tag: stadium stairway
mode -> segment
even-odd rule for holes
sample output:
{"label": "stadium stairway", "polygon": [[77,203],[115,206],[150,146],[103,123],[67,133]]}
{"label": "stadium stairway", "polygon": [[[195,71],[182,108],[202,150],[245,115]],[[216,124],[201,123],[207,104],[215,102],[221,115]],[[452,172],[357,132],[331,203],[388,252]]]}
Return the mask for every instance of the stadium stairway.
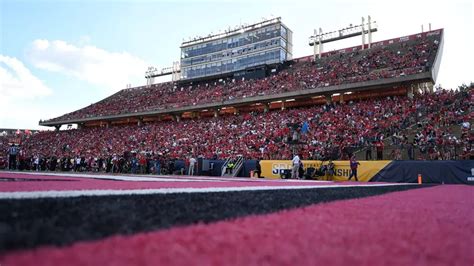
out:
{"label": "stadium stairway", "polygon": [[[383,156],[384,160],[393,160],[392,152],[395,148],[395,146],[391,144],[391,137],[387,137],[384,141],[385,146]],[[440,127],[440,129],[446,132],[451,132],[458,140],[461,136],[461,126],[456,124],[450,126],[444,127]],[[413,143],[417,131],[416,126],[401,132],[406,135],[409,143]],[[366,147],[357,152],[356,156],[358,160],[365,160],[365,155]],[[408,154],[406,148],[402,148],[401,151],[402,160],[409,160]],[[418,147],[415,147],[415,160],[420,152]],[[457,146],[455,155],[458,156],[461,152]],[[372,158],[376,159],[376,152],[373,148]],[[473,124],[474,120],[469,123]]]}
{"label": "stadium stairway", "polygon": [[[243,156],[240,155],[234,158],[228,158],[225,162],[222,167],[221,174],[222,177],[237,177],[239,173],[242,169],[245,161]],[[227,172],[230,170],[230,173]]]}
{"label": "stadium stairway", "polygon": [[[412,118],[411,125],[406,128],[399,133],[402,135],[406,135],[408,139],[408,143],[413,143],[415,136],[418,132],[418,122],[424,124],[428,123],[429,117],[428,119],[427,115],[431,110],[422,110],[422,116],[420,121],[414,115]],[[384,160],[393,160],[392,152],[395,147],[391,145],[392,139],[390,135],[386,135],[384,139],[384,149],[383,156]],[[457,124],[452,125],[440,127],[441,130],[445,132],[451,132],[455,137],[459,139],[462,133],[461,126]],[[366,156],[365,158],[367,148],[361,148],[354,152],[356,156],[357,160],[365,160]],[[409,160],[407,151],[404,147],[401,152],[402,160]],[[372,157],[374,161],[376,157],[376,152],[374,146],[372,149]],[[456,101],[448,105],[451,107],[456,104]],[[416,148],[415,156],[416,160],[416,152],[419,152],[417,148]],[[470,121],[471,125],[473,124],[474,120]]]}

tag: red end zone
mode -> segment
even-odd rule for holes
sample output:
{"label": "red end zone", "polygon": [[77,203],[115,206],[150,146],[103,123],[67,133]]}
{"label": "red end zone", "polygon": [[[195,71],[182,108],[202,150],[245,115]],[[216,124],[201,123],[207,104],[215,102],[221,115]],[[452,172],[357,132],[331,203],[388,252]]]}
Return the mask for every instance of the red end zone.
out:
{"label": "red end zone", "polygon": [[472,265],[474,258],[471,248],[474,244],[473,213],[474,200],[472,187],[460,185],[446,185],[427,188],[398,192],[367,198],[340,201],[316,205],[264,215],[253,216],[208,224],[200,224],[160,231],[126,236],[116,236],[96,241],[82,242],[66,247],[45,247],[37,249],[10,253],[0,257],[0,262],[5,265],[220,265],[407,265]]}

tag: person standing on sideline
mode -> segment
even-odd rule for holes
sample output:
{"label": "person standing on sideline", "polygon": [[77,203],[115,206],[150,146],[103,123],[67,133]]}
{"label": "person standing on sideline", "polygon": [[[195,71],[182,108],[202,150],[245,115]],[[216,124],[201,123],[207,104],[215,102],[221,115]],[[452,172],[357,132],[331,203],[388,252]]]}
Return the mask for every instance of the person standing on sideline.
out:
{"label": "person standing on sideline", "polygon": [[414,155],[414,144],[408,143],[407,145],[407,149],[408,159],[410,160],[414,160],[415,156]]}
{"label": "person standing on sideline", "polygon": [[194,170],[196,162],[197,162],[195,158],[191,155],[189,159],[189,164],[188,175],[192,176],[193,174],[194,176]]}
{"label": "person standing on sideline", "polygon": [[38,154],[35,154],[33,158],[33,162],[34,168],[35,171],[39,171],[40,167],[40,158]]}
{"label": "person standing on sideline", "polygon": [[161,164],[160,159],[161,161],[160,154],[158,153],[156,153],[154,157],[154,170],[156,175],[160,175],[161,173]]}
{"label": "person standing on sideline", "polygon": [[328,181],[332,181],[334,177],[335,171],[335,164],[331,161],[333,160],[329,160],[328,164],[327,165],[326,171],[327,175],[327,179]]}
{"label": "person standing on sideline", "polygon": [[9,165],[8,163],[9,170],[16,170],[17,168],[17,159],[16,159],[18,152],[18,148],[14,145],[16,144],[11,144],[11,146],[8,151]]}
{"label": "person standing on sideline", "polygon": [[261,167],[260,163],[261,159],[258,159],[256,162],[256,169],[254,173],[256,173],[258,177],[258,178],[262,178],[261,175]]}
{"label": "person standing on sideline", "polygon": [[299,177],[299,169],[301,161],[300,160],[300,156],[299,158],[298,154],[295,154],[292,160],[292,173],[291,178],[294,179],[292,178],[298,179]]}
{"label": "person standing on sideline", "polygon": [[366,160],[372,160],[372,145],[371,141],[367,140],[366,145]]}
{"label": "person standing on sideline", "polygon": [[377,156],[377,160],[383,160],[383,157],[384,145],[382,140],[380,140],[375,144]]}
{"label": "person standing on sideline", "polygon": [[351,172],[349,177],[348,180],[352,180],[350,179],[354,176],[356,181],[358,181],[357,172],[358,165],[360,165],[360,163],[356,160],[355,155],[352,155],[352,156],[350,160],[350,164]]}

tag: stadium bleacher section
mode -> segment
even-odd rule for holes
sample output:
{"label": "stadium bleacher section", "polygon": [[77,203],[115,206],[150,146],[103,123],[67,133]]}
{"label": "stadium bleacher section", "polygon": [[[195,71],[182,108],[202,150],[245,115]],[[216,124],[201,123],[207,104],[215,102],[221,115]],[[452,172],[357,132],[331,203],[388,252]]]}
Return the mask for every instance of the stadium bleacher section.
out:
{"label": "stadium bleacher section", "polygon": [[360,46],[327,53],[316,63],[304,60],[296,60],[284,69],[276,74],[263,79],[251,80],[238,80],[232,79],[220,80],[198,84],[181,84],[170,82],[121,90],[115,94],[103,100],[81,109],[47,121],[50,122],[72,120],[76,119],[135,113],[156,110],[169,109],[186,106],[193,106],[208,103],[224,102],[235,99],[241,99],[264,95],[272,95],[292,91],[304,90],[358,82],[398,77],[429,71],[435,59],[442,34],[432,35],[424,34],[414,38],[404,37],[394,40],[376,43],[371,49],[360,50]]}
{"label": "stadium bleacher section", "polygon": [[[460,92],[440,90],[435,93],[418,95],[412,99],[405,96],[397,96],[371,99],[354,102],[332,104],[266,112],[256,112],[197,119],[186,119],[179,121],[166,121],[146,123],[140,126],[136,124],[105,127],[95,127],[58,131],[42,132],[23,136],[20,155],[21,167],[27,169],[51,169],[52,160],[54,165],[53,169],[75,169],[76,160],[79,159],[82,169],[92,170],[97,169],[112,171],[131,171],[133,165],[137,171],[149,172],[156,161],[163,165],[174,159],[183,159],[193,156],[204,158],[223,159],[239,155],[246,158],[281,159],[291,158],[293,145],[298,145],[298,149],[304,159],[347,159],[349,155],[369,143],[375,146],[389,137],[400,136],[396,144],[400,151],[406,153],[410,145],[418,150],[416,159],[468,159],[472,154],[473,135],[464,123],[473,120],[470,111],[474,90]],[[402,134],[403,130],[413,124],[421,134],[412,141]],[[456,138],[444,126],[464,128],[460,138]],[[2,141],[2,151],[7,149],[6,141]],[[444,149],[456,148],[456,152],[450,153]]]}
{"label": "stadium bleacher section", "polygon": [[[354,153],[369,160],[393,159],[428,160],[468,159],[473,157],[473,135],[471,130],[473,90],[464,87],[462,91],[439,90],[434,93],[415,93],[414,97],[407,92],[410,83],[384,91],[350,94],[345,101],[341,97],[336,101],[313,101],[284,108],[255,109],[243,107],[240,112],[223,112],[213,117],[194,116],[177,119],[125,120],[118,123],[102,123],[101,117],[168,109],[212,103],[222,104],[227,101],[335,86],[375,80],[382,80],[432,71],[442,36],[440,30],[374,43],[370,49],[355,47],[325,53],[322,58],[314,61],[309,57],[289,61],[275,73],[263,79],[224,79],[194,83],[177,83],[169,82],[122,90],[111,96],[90,106],[48,121],[72,122],[78,119],[90,118],[98,123],[70,130],[54,131],[15,135],[15,142],[21,143],[18,165],[20,169],[55,170],[103,170],[114,172],[148,172],[159,163],[164,170],[170,161],[194,157],[210,159],[225,159],[240,156],[249,159],[289,159],[297,151],[304,159],[325,160],[346,160]],[[2,136],[0,140],[0,151],[6,155],[12,136]],[[453,132],[452,128],[459,128],[459,133]]]}

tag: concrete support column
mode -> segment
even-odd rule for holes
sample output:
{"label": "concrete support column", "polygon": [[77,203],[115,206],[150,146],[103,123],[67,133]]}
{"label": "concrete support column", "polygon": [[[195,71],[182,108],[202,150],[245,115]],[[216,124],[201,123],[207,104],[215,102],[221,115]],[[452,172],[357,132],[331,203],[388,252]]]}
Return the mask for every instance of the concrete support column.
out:
{"label": "concrete support column", "polygon": [[281,110],[285,110],[285,103],[283,100],[281,103]]}
{"label": "concrete support column", "polygon": [[423,90],[425,94],[428,94],[429,93],[429,89],[427,83],[424,83],[423,86]]}
{"label": "concrete support column", "polygon": [[413,86],[415,85],[411,85],[407,90],[407,97],[411,99],[414,97],[414,90]]}
{"label": "concrete support column", "polygon": [[55,131],[59,131],[59,130],[61,126],[62,125],[55,125],[57,126],[53,126],[55,127]]}
{"label": "concrete support column", "polygon": [[264,112],[267,113],[270,109],[270,104],[269,103],[265,103],[263,104],[264,108]]}
{"label": "concrete support column", "polygon": [[178,122],[182,121],[181,120],[181,115],[180,114],[176,114],[173,116],[175,121]]}
{"label": "concrete support column", "polygon": [[432,82],[428,82],[427,85],[429,93],[433,93],[434,89],[434,84]]}
{"label": "concrete support column", "polygon": [[342,92],[340,95],[339,101],[341,104],[344,103],[344,95]]}
{"label": "concrete support column", "polygon": [[417,94],[421,94],[425,91],[423,91],[423,87],[421,83],[418,83],[417,86],[417,92],[416,90]]}
{"label": "concrete support column", "polygon": [[216,119],[219,115],[219,109],[214,109],[214,117],[216,117]]}
{"label": "concrete support column", "polygon": [[326,94],[325,96],[324,94],[326,101],[327,105],[328,104],[332,103],[332,95],[330,94]]}
{"label": "concrete support column", "polygon": [[138,126],[142,126],[143,124],[143,118],[139,118],[137,124]]}

